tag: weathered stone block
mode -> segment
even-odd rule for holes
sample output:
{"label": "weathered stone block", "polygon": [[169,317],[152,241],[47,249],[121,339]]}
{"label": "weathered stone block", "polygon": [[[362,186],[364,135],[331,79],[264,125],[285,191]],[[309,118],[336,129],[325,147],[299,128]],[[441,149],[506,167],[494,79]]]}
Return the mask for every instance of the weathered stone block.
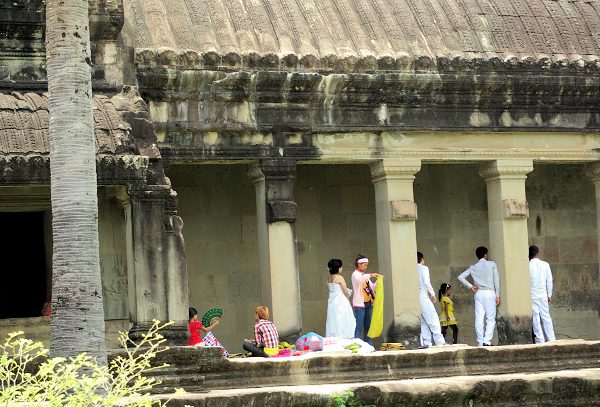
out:
{"label": "weathered stone block", "polygon": [[505,219],[516,219],[525,218],[529,217],[529,210],[527,201],[523,199],[513,198],[509,199],[504,199],[503,204],[504,210],[503,215]]}
{"label": "weathered stone block", "polygon": [[397,200],[390,202],[392,217],[391,215],[392,220],[407,220],[405,221],[413,220],[417,220],[418,216],[417,210],[417,206],[415,202],[407,200]]}
{"label": "weathered stone block", "polygon": [[292,201],[272,201],[268,203],[269,219],[269,223],[273,223],[281,221],[290,222],[295,222],[296,218],[296,213],[297,207],[296,202]]}

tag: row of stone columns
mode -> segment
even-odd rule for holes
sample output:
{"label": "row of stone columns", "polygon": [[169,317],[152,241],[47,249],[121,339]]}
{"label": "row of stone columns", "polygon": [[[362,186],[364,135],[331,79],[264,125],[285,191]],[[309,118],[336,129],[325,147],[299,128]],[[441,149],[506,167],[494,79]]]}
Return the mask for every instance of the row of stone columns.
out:
{"label": "row of stone columns", "polygon": [[[181,220],[177,215],[176,204],[168,205],[170,188],[162,186],[145,187],[139,190],[130,190],[125,205],[127,224],[127,243],[131,318],[141,330],[153,319],[180,321],[178,336],[185,337],[184,319],[187,314],[187,278]],[[419,317],[418,279],[416,264],[416,231],[417,209],[413,193],[413,182],[422,165],[419,159],[401,160],[384,159],[370,164],[375,193],[378,258],[381,272],[386,275],[385,336],[387,341],[403,341],[416,346],[420,330]],[[264,159],[252,166],[249,175],[255,184],[261,291],[263,303],[271,307],[273,319],[283,338],[293,337],[302,331],[302,318],[295,222],[296,206],[294,195],[296,164],[295,159]],[[501,305],[498,315],[499,343],[528,343],[531,337],[531,311],[527,257],[528,236],[527,225],[528,209],[525,191],[525,179],[534,167],[531,160],[507,160],[491,161],[483,164],[479,174],[485,179],[487,187],[490,252],[499,267],[501,275]],[[600,166],[588,171],[596,186],[596,199],[600,204]]]}
{"label": "row of stone columns", "polygon": [[[378,258],[381,272],[386,275],[385,334],[387,340],[402,341],[417,345],[420,326],[419,321],[418,277],[416,266],[416,232],[417,206],[414,201],[413,186],[415,175],[421,168],[420,159],[393,160],[383,159],[370,165],[375,194]],[[526,255],[528,243],[527,222],[528,210],[525,192],[526,175],[533,170],[532,160],[496,160],[483,165],[480,172],[487,185],[490,250],[501,271],[502,303],[499,313],[498,329],[500,343],[530,342],[531,334],[531,311],[527,260]],[[257,216],[261,274],[261,289],[264,301],[271,306],[274,323],[288,336],[302,331],[301,304],[295,230],[296,206],[293,196],[295,172],[295,163],[291,160],[274,159],[261,161],[249,171],[256,188]]]}

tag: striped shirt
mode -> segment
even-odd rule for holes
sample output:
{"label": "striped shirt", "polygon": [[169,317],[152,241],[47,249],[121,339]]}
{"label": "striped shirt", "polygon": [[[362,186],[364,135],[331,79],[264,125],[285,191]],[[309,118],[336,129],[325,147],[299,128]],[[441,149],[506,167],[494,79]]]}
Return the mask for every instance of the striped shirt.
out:
{"label": "striped shirt", "polygon": [[279,344],[279,337],[278,332],[276,328],[272,322],[268,320],[260,319],[255,325],[254,329],[256,345],[260,347],[273,348],[278,348]]}

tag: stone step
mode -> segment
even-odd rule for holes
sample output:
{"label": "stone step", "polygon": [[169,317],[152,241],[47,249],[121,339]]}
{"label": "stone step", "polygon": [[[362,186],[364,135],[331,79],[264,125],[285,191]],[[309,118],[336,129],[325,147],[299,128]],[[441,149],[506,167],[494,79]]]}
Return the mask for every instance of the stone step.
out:
{"label": "stone step", "polygon": [[368,380],[379,381],[399,380],[472,375],[486,375],[600,368],[600,341],[560,340],[541,345],[519,345],[484,347],[477,348],[465,345],[451,345],[420,350],[382,351],[360,355],[355,354],[314,352],[299,357],[283,358],[250,358],[232,359],[222,358],[218,349],[183,347],[173,348],[158,355],[156,362],[170,364],[167,368],[158,369],[151,374],[163,383],[156,388],[155,392],[171,392],[175,388],[211,390],[235,388],[242,382],[248,387],[312,385],[350,383],[356,381],[356,372],[368,372]]}
{"label": "stone step", "polygon": [[[193,393],[157,395],[151,397],[156,400],[169,400],[169,407],[197,406],[208,407],[221,407],[282,406],[323,407],[333,405],[333,395],[353,392],[355,405],[370,405],[378,407],[393,407],[438,406],[442,407],[485,406],[600,406],[600,368],[570,370],[536,373],[526,373],[435,378],[355,382],[340,384],[305,385],[248,388],[243,376],[230,385],[238,387],[222,390],[212,390],[205,393]],[[365,377],[369,377],[371,372],[361,371]]]}

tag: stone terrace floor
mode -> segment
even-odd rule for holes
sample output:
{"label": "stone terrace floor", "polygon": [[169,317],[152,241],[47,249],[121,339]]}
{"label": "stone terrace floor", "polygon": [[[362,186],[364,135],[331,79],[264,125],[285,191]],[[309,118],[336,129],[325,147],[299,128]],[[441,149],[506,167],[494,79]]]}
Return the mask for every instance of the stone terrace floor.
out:
{"label": "stone terrace floor", "polygon": [[[333,403],[332,394],[353,391],[358,405],[397,406],[600,406],[600,341],[560,340],[542,345],[516,345],[479,348],[465,345],[452,345],[419,350],[376,352],[364,355],[323,353],[317,352],[299,357],[272,359],[253,358],[235,359],[222,358],[218,349],[179,347],[160,354],[158,363],[166,362],[171,366],[154,373],[163,382],[156,390],[162,394],[153,396],[163,400],[169,399],[172,406],[327,406]],[[172,394],[174,388],[184,388],[188,393]]]}

